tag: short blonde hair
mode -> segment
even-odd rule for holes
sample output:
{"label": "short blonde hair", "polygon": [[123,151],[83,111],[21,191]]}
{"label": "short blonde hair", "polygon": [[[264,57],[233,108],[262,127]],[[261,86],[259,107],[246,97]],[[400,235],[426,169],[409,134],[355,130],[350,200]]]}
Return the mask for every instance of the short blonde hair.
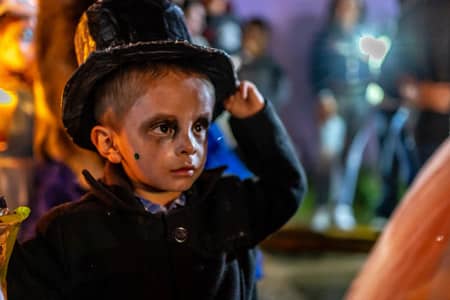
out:
{"label": "short blonde hair", "polygon": [[178,62],[176,63],[151,63],[129,64],[120,68],[105,78],[97,88],[94,94],[94,115],[97,122],[101,124],[111,126],[115,129],[119,129],[122,123],[124,117],[136,100],[147,92],[148,88],[148,82],[164,77],[170,72],[177,72],[192,75],[200,76],[211,90],[214,96],[214,87],[210,80],[206,76],[187,65]]}

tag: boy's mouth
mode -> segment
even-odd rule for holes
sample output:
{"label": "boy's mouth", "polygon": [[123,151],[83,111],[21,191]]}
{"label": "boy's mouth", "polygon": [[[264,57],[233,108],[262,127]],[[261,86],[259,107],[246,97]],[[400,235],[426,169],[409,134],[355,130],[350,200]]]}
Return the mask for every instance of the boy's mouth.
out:
{"label": "boy's mouth", "polygon": [[171,173],[180,176],[187,176],[189,177],[194,175],[195,173],[196,168],[193,166],[185,166],[180,168],[171,170]]}

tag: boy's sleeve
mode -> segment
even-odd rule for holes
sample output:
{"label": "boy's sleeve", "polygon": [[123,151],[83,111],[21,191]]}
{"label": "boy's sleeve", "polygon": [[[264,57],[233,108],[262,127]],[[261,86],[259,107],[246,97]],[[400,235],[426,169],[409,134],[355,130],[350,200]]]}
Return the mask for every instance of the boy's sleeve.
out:
{"label": "boy's sleeve", "polygon": [[256,244],[278,229],[288,221],[296,211],[306,190],[306,181],[303,169],[297,157],[296,151],[286,130],[270,103],[267,100],[265,108],[254,116],[244,119],[230,118],[230,124],[247,165],[257,177],[243,182],[243,190],[246,194],[244,198],[248,212],[251,242]]}
{"label": "boy's sleeve", "polygon": [[64,289],[63,282],[64,274],[61,259],[61,250],[58,244],[59,236],[57,226],[52,226],[51,230],[46,228],[44,232],[39,232],[36,237],[22,244],[16,243],[9,263],[7,275],[7,289],[8,299],[18,300],[39,299],[53,300],[62,299],[62,292]]}

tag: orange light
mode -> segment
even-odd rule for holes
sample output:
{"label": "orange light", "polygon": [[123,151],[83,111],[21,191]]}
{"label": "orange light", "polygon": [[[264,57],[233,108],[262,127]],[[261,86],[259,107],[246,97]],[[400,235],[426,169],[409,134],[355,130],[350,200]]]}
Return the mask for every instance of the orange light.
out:
{"label": "orange light", "polygon": [[0,43],[2,47],[2,50],[0,54],[0,60],[2,67],[8,70],[21,73],[27,71],[31,62],[34,60],[34,45],[32,41],[32,29],[34,25],[34,20],[30,19],[31,20],[20,20],[11,22],[2,32],[0,36]]}

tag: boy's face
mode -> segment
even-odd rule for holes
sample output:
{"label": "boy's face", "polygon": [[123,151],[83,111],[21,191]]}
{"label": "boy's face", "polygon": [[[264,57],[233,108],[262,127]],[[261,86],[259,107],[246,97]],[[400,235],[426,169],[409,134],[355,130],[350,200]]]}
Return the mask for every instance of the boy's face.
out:
{"label": "boy's face", "polygon": [[135,188],[151,192],[179,192],[187,190],[199,176],[203,169],[206,160],[207,138],[207,130],[212,117],[215,98],[212,85],[199,75],[187,74],[171,71],[167,74],[148,83],[148,92],[137,99],[125,117],[120,130],[113,135],[113,141],[121,157],[120,162]]}

